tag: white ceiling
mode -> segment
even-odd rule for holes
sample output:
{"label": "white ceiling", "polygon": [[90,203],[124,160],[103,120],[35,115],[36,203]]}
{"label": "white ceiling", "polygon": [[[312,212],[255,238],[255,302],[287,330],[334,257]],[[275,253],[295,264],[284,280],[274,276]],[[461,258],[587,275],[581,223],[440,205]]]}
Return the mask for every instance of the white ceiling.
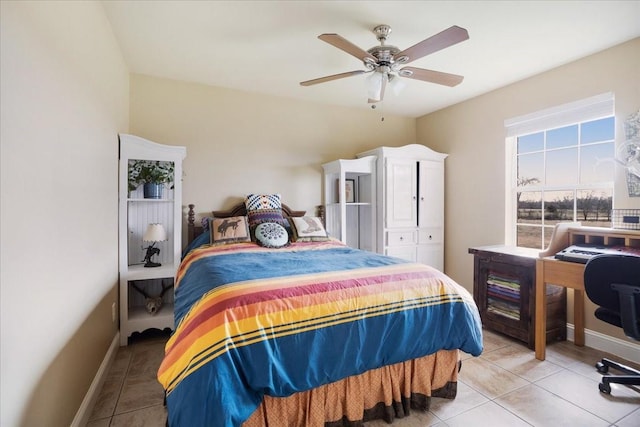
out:
{"label": "white ceiling", "polygon": [[365,50],[379,44],[371,30],[378,24],[389,24],[393,31],[386,43],[405,49],[453,25],[466,28],[471,36],[468,40],[415,61],[410,65],[466,76],[461,84],[453,88],[404,78],[405,86],[398,95],[389,90],[381,107],[386,113],[417,117],[479,95],[640,36],[640,1],[139,1],[104,1],[103,5],[131,72],[336,105],[368,108],[364,74],[307,87],[299,86],[300,81],[365,68],[358,59],[318,39],[321,33],[336,33]]}

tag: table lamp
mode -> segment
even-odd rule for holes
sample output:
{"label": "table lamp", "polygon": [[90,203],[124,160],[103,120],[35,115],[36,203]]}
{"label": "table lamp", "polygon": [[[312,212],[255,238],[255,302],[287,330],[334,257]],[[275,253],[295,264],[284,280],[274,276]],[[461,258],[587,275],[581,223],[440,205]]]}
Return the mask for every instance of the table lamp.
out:
{"label": "table lamp", "polygon": [[144,267],[158,267],[162,265],[151,260],[153,256],[160,253],[160,249],[155,246],[156,242],[168,240],[166,232],[163,225],[158,223],[149,224],[143,236],[143,242],[152,242],[151,245],[146,248],[146,254],[144,260],[145,262]]}

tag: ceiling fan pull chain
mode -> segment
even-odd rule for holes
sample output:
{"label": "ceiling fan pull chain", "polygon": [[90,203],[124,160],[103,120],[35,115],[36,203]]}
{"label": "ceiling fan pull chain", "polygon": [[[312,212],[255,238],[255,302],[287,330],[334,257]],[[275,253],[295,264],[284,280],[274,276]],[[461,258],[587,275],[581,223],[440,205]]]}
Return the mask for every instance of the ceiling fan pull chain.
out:
{"label": "ceiling fan pull chain", "polygon": [[375,110],[377,109],[377,105],[380,105],[380,112],[381,122],[384,122],[385,118],[384,117],[384,102],[380,101],[375,101],[378,102],[371,105],[371,109]]}

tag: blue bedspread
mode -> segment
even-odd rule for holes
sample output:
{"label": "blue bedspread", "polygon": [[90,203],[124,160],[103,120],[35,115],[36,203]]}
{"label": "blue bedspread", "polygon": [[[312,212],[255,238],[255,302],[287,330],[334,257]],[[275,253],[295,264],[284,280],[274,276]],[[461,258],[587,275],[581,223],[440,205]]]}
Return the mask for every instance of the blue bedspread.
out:
{"label": "blue bedspread", "polygon": [[184,258],[177,276],[175,312],[177,328],[166,347],[166,354],[157,376],[167,393],[168,420],[171,426],[240,426],[259,405],[264,395],[283,396],[309,389],[375,368],[431,354],[443,349],[459,349],[477,356],[482,352],[482,332],[477,308],[468,292],[441,272],[427,266],[354,249],[332,241],[319,243],[297,243],[285,249],[268,249],[249,243],[195,249]]}

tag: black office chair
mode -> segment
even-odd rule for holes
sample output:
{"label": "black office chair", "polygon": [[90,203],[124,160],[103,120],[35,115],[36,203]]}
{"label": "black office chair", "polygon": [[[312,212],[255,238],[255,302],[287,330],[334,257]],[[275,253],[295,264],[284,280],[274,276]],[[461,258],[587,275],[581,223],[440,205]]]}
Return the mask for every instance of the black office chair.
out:
{"label": "black office chair", "polygon": [[[636,256],[617,255],[598,255],[589,260],[584,271],[584,283],[586,293],[590,300],[599,306],[595,312],[595,316],[603,321],[623,328],[625,335],[636,340],[640,340],[640,257]],[[605,358],[595,365],[599,372],[603,374],[602,381],[599,385],[600,391],[607,394],[611,393],[610,383],[630,385],[640,385],[640,371]],[[625,375],[607,375],[610,367],[625,373]]]}

